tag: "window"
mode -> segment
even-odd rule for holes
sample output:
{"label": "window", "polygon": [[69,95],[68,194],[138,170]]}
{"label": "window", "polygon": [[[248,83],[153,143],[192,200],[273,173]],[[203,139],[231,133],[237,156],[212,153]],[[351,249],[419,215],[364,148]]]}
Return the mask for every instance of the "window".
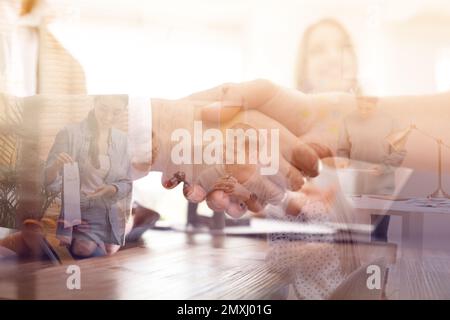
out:
{"label": "window", "polygon": [[441,92],[450,90],[450,48],[440,49],[435,61],[435,80],[436,90]]}

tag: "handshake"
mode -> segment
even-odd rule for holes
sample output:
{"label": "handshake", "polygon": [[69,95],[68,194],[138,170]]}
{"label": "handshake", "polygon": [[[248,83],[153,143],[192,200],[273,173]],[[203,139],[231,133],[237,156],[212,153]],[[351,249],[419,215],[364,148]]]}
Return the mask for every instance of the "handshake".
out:
{"label": "handshake", "polygon": [[182,182],[184,195],[190,202],[200,202],[206,200],[209,207],[216,211],[224,211],[233,217],[239,217],[248,210],[260,212],[266,204],[276,205],[286,201],[286,190],[298,191],[302,188],[307,178],[318,176],[321,165],[321,159],[332,156],[331,151],[318,139],[306,139],[316,126],[318,114],[328,107],[349,101],[337,96],[309,96],[297,91],[277,86],[266,80],[257,80],[239,84],[227,84],[177,100],[152,100],[152,128],[153,132],[152,147],[152,164],[132,161],[133,168],[143,171],[162,171],[162,185],[170,190]]}

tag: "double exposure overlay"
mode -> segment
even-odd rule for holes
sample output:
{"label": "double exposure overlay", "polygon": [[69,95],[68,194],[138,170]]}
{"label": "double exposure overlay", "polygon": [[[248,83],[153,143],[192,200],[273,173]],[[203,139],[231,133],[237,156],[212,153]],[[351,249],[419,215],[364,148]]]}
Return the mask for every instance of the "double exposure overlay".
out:
{"label": "double exposure overlay", "polygon": [[[269,300],[332,299],[345,300],[450,299],[450,3],[439,1],[293,1],[212,1],[0,0],[0,299],[86,299]],[[178,315],[209,315],[212,310],[179,305]],[[271,314],[270,305],[247,305],[244,314]]]}

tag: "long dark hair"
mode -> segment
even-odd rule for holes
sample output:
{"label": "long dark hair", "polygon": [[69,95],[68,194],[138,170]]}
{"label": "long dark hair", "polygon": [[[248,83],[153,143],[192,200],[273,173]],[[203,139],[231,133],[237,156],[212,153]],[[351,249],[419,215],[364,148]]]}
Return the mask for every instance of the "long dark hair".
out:
{"label": "long dark hair", "polygon": [[[94,108],[88,113],[87,120],[88,129],[91,134],[89,145],[89,149],[88,153],[90,162],[94,168],[98,169],[100,168],[99,155],[99,148],[98,144],[99,138],[99,130]],[[124,106],[128,105],[128,95],[116,95],[117,98],[123,101]],[[94,107],[98,101],[103,97],[101,96],[94,96]],[[109,130],[108,141],[109,141],[111,133],[111,129]]]}
{"label": "long dark hair", "polygon": [[88,128],[91,134],[91,137],[89,143],[89,159],[91,163],[94,168],[98,169],[100,168],[99,157],[99,149],[98,145],[99,133],[97,121],[95,116],[95,112],[93,108],[89,113],[87,119]]}

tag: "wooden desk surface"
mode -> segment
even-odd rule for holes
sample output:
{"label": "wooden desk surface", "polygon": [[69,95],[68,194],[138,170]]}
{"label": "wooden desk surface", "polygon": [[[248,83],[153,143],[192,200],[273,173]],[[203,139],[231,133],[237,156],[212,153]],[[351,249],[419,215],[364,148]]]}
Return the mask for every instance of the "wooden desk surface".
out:
{"label": "wooden desk surface", "polygon": [[421,258],[402,258],[396,264],[390,268],[388,284],[387,285],[387,294],[389,299],[404,299],[408,300],[415,299],[450,299],[450,258],[447,253],[441,256],[428,256]]}
{"label": "wooden desk surface", "polygon": [[209,235],[189,235],[172,232],[151,231],[145,234],[143,246],[130,248],[120,251],[112,257],[105,257],[76,261],[81,270],[81,290],[68,290],[66,286],[68,275],[66,273],[67,265],[49,266],[41,262],[16,265],[1,263],[0,268],[0,298],[18,299],[257,299],[266,298],[287,282],[282,275],[267,270],[264,260],[267,244],[266,239],[226,237],[213,237]]}
{"label": "wooden desk surface", "polygon": [[[144,242],[140,246],[123,249],[113,256],[76,261],[81,270],[81,290],[69,290],[66,286],[68,264],[56,266],[47,261],[41,261],[25,263],[0,262],[0,299],[259,299],[270,298],[272,294],[289,283],[287,276],[268,270],[264,261],[268,246],[266,239],[235,237],[213,237],[206,234],[188,235],[181,233],[166,231],[149,231],[144,236]],[[414,259],[400,259],[395,264],[395,249],[386,289],[387,299],[441,299],[450,298],[450,256],[446,253]],[[379,243],[376,248],[372,245],[359,248],[360,253],[372,253],[371,257],[366,257],[366,261],[373,261],[376,257],[385,256],[387,252]]]}

